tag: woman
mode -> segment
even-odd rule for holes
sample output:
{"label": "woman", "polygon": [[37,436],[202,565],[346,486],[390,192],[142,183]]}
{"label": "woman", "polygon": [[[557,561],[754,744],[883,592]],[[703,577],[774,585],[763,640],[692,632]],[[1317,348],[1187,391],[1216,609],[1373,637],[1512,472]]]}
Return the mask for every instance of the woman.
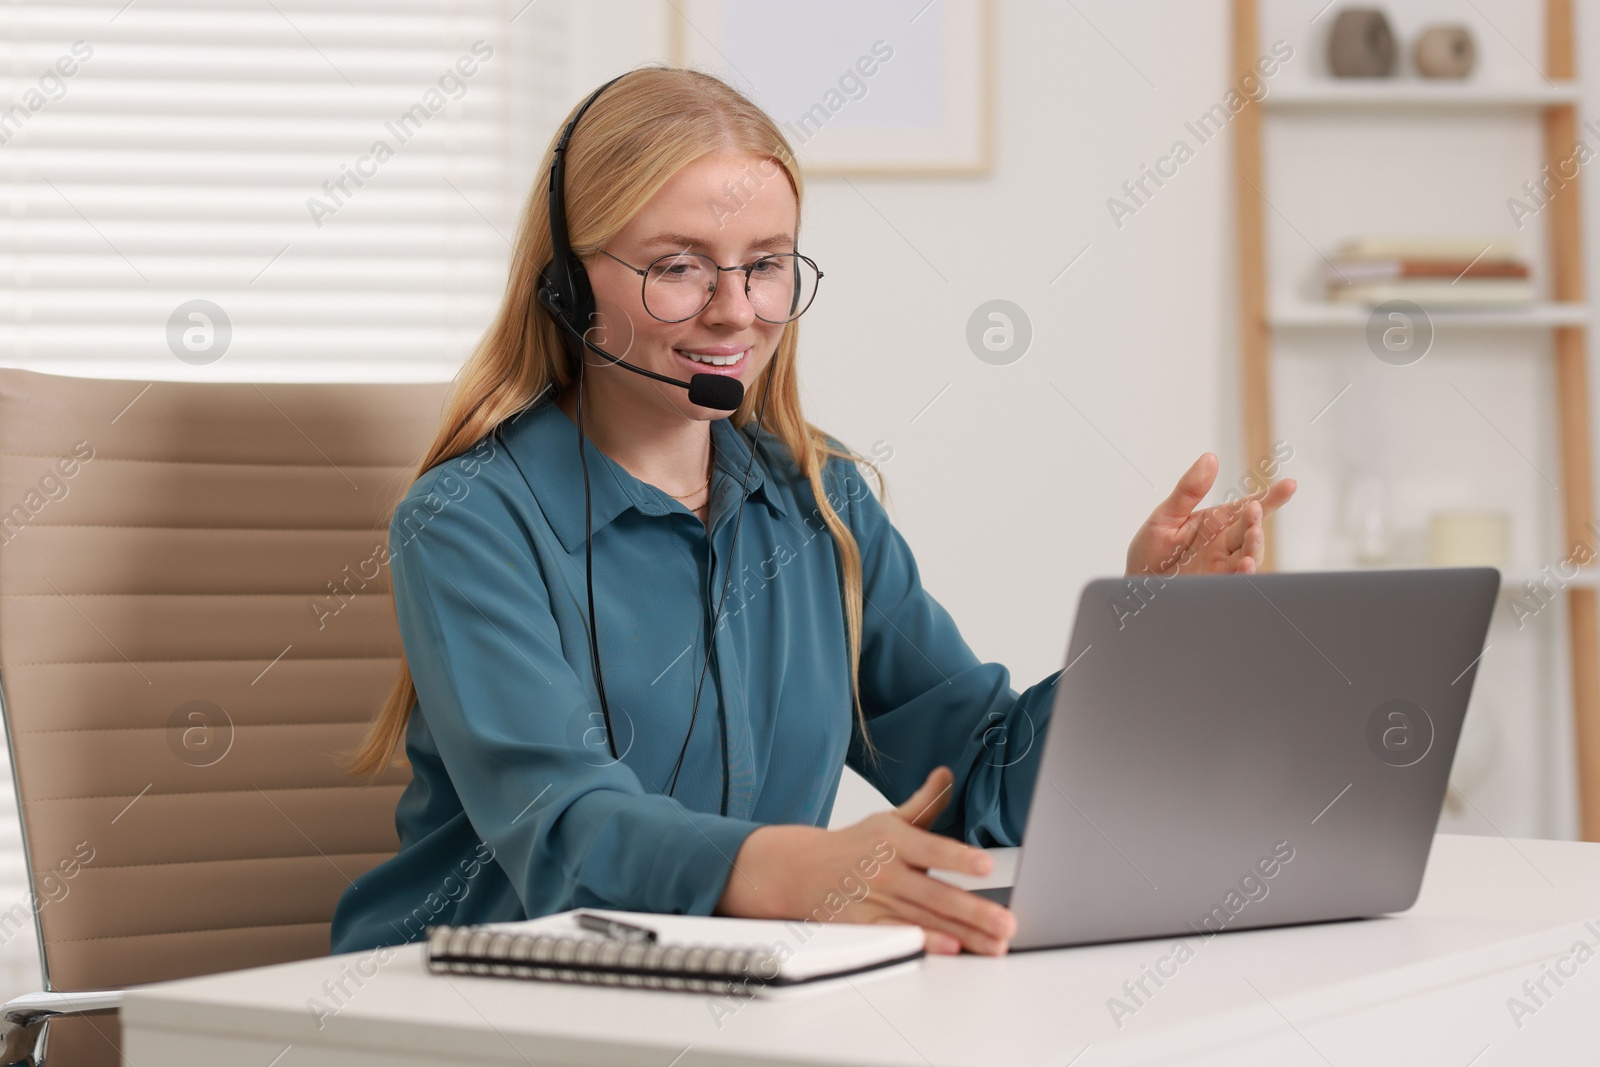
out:
{"label": "woman", "polygon": [[[1018,694],[1002,665],[979,663],[942,607],[922,589],[913,557],[855,465],[860,458],[803,420],[797,393],[797,325],[821,274],[797,254],[801,180],[786,140],[765,113],[721,81],[691,70],[647,66],[615,80],[568,118],[563,211],[548,214],[543,186],[535,186],[522,215],[504,304],[457,384],[440,431],[390,524],[390,562],[406,665],[353,766],[378,775],[404,741],[413,776],[396,809],[401,851],[357,880],[339,903],[331,940],[340,953],[421,938],[424,926],[518,919],[575,907],[922,925],[930,952],[1004,953],[1015,924],[1008,909],[928,876],[928,867],[987,873],[983,846],[1016,844],[1025,821],[1040,747],[1009,752],[1005,738],[1046,727],[1057,674]],[[1253,571],[1262,556],[1262,517],[1289,497],[1291,481],[1236,510],[1193,510],[1215,479],[1216,457],[1206,453],[1133,539],[1127,570]],[[595,311],[582,350],[558,325],[560,264],[553,217],[585,268]],[[899,807],[838,830],[825,830],[844,764],[860,771]],[[672,383],[700,374],[723,375],[736,411]]]}

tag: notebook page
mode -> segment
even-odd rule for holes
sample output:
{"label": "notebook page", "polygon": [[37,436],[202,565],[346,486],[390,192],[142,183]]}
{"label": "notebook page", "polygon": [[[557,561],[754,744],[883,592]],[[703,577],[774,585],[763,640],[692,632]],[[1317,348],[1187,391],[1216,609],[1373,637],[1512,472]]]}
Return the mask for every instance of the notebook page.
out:
{"label": "notebook page", "polygon": [[[779,977],[797,981],[851,970],[905,957],[924,948],[924,931],[915,925],[828,923],[798,920],[765,920],[712,916],[692,916],[595,909],[583,909],[592,913],[654,930],[661,944],[707,944],[737,947],[771,946],[781,959]],[[481,928],[514,933],[547,934],[603,940],[605,936],[582,928],[574,920],[575,911],[568,911],[520,922],[486,924]]]}

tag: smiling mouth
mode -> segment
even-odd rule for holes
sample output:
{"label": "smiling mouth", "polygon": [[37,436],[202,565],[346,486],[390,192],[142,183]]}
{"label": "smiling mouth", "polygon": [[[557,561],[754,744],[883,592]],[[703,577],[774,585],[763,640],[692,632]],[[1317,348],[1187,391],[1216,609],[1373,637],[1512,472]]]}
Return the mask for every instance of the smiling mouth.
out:
{"label": "smiling mouth", "polygon": [[687,352],[675,349],[675,354],[695,366],[699,372],[719,374],[737,374],[741,369],[751,349],[747,348],[737,353],[728,355],[711,355]]}

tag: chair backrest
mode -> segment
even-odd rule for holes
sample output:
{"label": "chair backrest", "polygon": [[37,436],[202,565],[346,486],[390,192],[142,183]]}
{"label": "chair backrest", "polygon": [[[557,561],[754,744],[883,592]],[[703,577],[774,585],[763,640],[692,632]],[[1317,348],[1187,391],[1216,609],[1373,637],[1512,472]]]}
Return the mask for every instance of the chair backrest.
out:
{"label": "chair backrest", "polygon": [[369,786],[343,773],[338,754],[353,748],[394,683],[400,650],[385,554],[387,516],[437,427],[448,384],[285,384],[148,382],[74,378],[0,369],[0,680],[35,904],[0,913],[0,937],[37,918],[50,989],[113,988],[327,954],[333,906],[350,881],[395,851],[394,806],[408,774],[397,768]]}

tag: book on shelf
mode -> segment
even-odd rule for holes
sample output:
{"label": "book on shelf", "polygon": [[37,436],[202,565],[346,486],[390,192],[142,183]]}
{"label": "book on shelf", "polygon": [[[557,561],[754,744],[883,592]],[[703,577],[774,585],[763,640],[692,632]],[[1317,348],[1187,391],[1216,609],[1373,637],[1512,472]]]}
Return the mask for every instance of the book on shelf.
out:
{"label": "book on shelf", "polygon": [[1325,279],[1328,299],[1334,303],[1373,305],[1399,300],[1445,309],[1528,307],[1535,299],[1529,266],[1518,254],[1513,242],[1502,240],[1427,240],[1362,237],[1344,242],[1329,261]]}
{"label": "book on shelf", "polygon": [[1477,259],[1500,260],[1514,260],[1518,258],[1518,251],[1514,242],[1504,239],[1430,239],[1359,237],[1345,241],[1338,249],[1337,256],[1355,259],[1418,259],[1471,261]]}
{"label": "book on shelf", "polygon": [[1519,260],[1494,260],[1486,258],[1477,260],[1404,257],[1389,257],[1368,259],[1337,257],[1330,262],[1328,277],[1330,285],[1380,280],[1419,279],[1452,281],[1475,279],[1527,279],[1530,275],[1529,265]]}
{"label": "book on shelf", "polygon": [[[643,913],[602,909],[578,909],[524,921],[456,927],[438,926],[428,929],[424,955],[430,972],[769,998],[841,985],[858,976],[880,976],[912,968],[924,954],[925,932],[917,925],[828,923]],[[656,936],[653,941],[615,939],[577,925],[580,912],[647,929]]]}

